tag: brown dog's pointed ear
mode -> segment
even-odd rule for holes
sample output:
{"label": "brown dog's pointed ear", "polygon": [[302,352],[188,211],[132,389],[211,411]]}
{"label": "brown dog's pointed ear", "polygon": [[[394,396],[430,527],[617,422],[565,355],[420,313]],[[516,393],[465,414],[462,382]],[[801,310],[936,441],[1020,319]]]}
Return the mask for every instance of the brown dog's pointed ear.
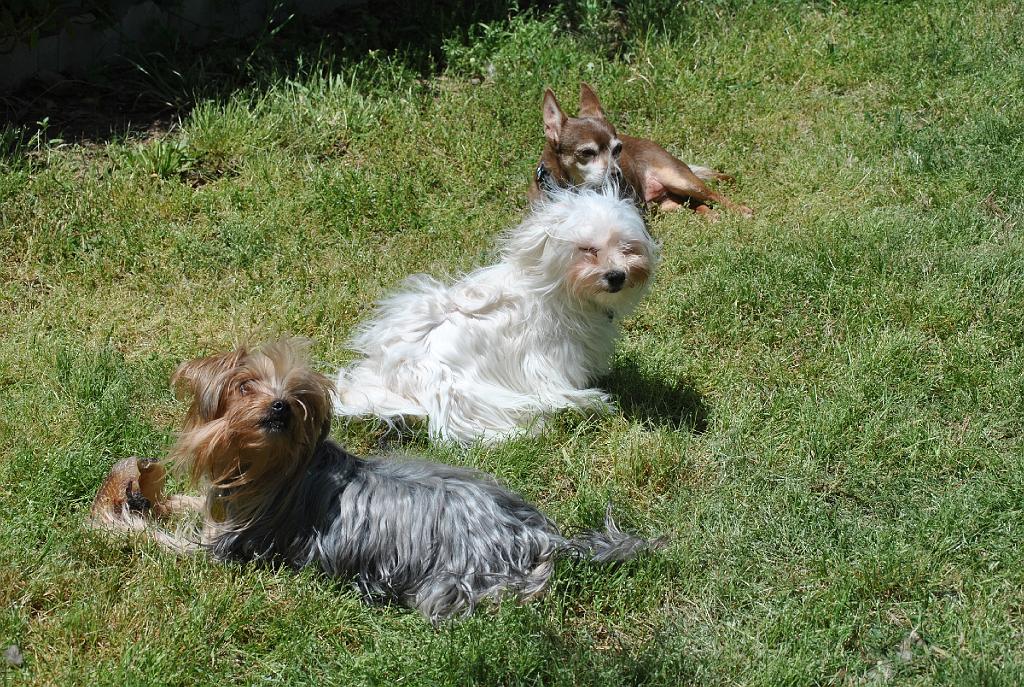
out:
{"label": "brown dog's pointed ear", "polygon": [[549,87],[545,91],[542,106],[543,120],[546,139],[553,144],[557,144],[559,140],[561,130],[568,118],[561,109],[553,92]]}
{"label": "brown dog's pointed ear", "polygon": [[206,421],[212,419],[219,403],[220,390],[217,381],[224,373],[235,368],[247,354],[246,347],[241,347],[234,351],[198,358],[181,364],[172,375],[171,384],[176,396],[183,401],[191,395],[193,402],[188,415]]}
{"label": "brown dog's pointed ear", "polygon": [[580,117],[592,117],[602,119],[607,119],[598,97],[595,91],[586,82],[581,82],[579,114]]}

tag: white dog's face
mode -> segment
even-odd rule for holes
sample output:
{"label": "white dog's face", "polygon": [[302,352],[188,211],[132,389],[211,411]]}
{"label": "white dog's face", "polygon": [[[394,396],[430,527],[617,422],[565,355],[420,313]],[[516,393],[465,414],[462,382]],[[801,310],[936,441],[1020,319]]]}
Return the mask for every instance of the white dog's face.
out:
{"label": "white dog's face", "polygon": [[626,314],[638,303],[654,273],[658,257],[658,247],[647,231],[643,220],[632,203],[619,197],[612,186],[594,190],[561,190],[554,193],[547,203],[535,208],[523,223],[506,237],[504,258],[521,269],[530,283],[523,287],[548,293],[560,292],[581,305],[594,306],[615,314]]}
{"label": "white dog's face", "polygon": [[581,300],[606,305],[612,305],[623,297],[632,298],[630,291],[640,289],[647,283],[652,271],[650,245],[640,238],[612,229],[598,232],[594,235],[583,235],[574,237],[572,254],[565,272],[566,286],[572,294]]}

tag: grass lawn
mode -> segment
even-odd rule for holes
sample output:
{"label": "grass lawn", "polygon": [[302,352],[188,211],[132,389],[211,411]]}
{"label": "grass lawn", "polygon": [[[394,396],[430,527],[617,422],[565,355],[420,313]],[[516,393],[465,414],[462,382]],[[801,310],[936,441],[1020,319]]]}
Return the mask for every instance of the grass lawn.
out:
{"label": "grass lawn", "polygon": [[[747,684],[1022,684],[1024,670],[1024,15],[1012,0],[893,3],[592,1],[462,21],[426,10],[434,24],[417,39],[401,19],[381,19],[369,38],[333,32],[310,38],[296,22],[230,54],[210,50],[177,64],[151,55],[138,92],[180,108],[170,130],[73,142],[52,127],[33,137],[9,125],[0,136],[0,645],[21,647],[22,667],[0,667],[0,682],[35,684]],[[346,336],[379,297],[412,272],[455,275],[494,258],[494,236],[523,216],[527,182],[542,146],[539,98],[548,84],[572,112],[580,79],[593,83],[619,130],[653,138],[687,161],[715,166],[737,176],[725,193],[757,211],[751,221],[726,212],[715,225],[684,211],[650,218],[665,258],[650,295],[626,327],[608,386],[622,410],[602,418],[559,417],[542,436],[491,448],[455,449],[412,437],[400,450],[494,472],[570,530],[595,525],[610,498],[627,527],[672,538],[667,551],[614,570],[562,564],[547,598],[527,606],[507,605],[436,629],[401,607],[365,607],[345,580],[173,557],[146,543],[108,539],[81,526],[93,494],[114,460],[166,452],[184,412],[166,380],[182,359],[283,333],[309,336],[326,373],[348,360]],[[357,452],[376,451],[381,432],[371,425],[335,425],[334,436]]]}

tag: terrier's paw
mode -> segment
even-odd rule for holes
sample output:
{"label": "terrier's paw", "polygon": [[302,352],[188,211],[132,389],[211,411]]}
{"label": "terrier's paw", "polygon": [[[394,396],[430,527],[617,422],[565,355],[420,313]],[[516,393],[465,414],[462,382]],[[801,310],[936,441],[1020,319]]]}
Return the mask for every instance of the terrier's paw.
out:
{"label": "terrier's paw", "polygon": [[90,512],[90,523],[98,527],[123,527],[134,529],[133,520],[138,517],[146,517],[152,514],[162,514],[165,498],[162,492],[166,475],[165,469],[156,460],[139,458],[134,456],[120,461],[114,465],[98,491]]}

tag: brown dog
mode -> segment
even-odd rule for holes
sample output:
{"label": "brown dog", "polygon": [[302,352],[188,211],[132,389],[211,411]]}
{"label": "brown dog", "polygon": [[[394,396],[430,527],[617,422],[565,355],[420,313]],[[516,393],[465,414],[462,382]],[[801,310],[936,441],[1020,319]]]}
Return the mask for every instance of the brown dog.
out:
{"label": "brown dog", "polygon": [[674,210],[685,203],[696,211],[713,218],[717,215],[706,203],[716,203],[748,217],[752,215],[750,208],[734,203],[723,195],[707,187],[702,180],[731,180],[730,176],[705,167],[690,167],[673,156],[652,140],[619,135],[607,119],[597,95],[589,85],[581,83],[579,116],[574,118],[565,115],[551,89],[546,89],[542,106],[546,144],[528,193],[532,202],[542,198],[544,186],[600,186],[618,169],[625,184],[640,203],[654,202],[663,211]]}

